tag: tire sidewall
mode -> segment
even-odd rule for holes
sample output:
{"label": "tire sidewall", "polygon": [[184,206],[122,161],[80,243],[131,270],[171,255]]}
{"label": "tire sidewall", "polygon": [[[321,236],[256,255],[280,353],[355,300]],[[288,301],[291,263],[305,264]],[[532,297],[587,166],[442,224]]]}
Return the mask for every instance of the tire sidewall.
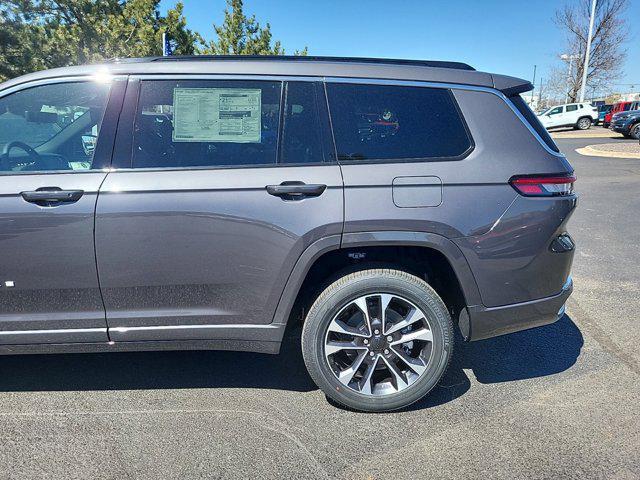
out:
{"label": "tire sidewall", "polygon": [[[417,401],[429,392],[437,384],[447,367],[452,353],[453,343],[453,334],[450,317],[439,297],[425,282],[422,287],[393,276],[382,276],[373,274],[363,276],[338,288],[332,285],[326,290],[334,289],[330,295],[314,306],[309,313],[307,335],[303,334],[303,354],[311,358],[311,363],[319,372],[309,372],[326,394],[338,402],[354,409],[377,411],[398,409]],[[357,392],[339,382],[324,356],[324,344],[329,324],[344,306],[362,295],[386,293],[406,298],[425,313],[433,334],[433,344],[428,369],[409,387],[399,392],[379,397],[368,396]]]}

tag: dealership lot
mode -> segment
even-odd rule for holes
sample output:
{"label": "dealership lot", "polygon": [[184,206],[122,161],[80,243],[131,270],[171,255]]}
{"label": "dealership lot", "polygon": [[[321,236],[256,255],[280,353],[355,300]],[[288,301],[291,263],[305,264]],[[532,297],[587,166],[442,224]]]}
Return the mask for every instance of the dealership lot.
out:
{"label": "dealership lot", "polygon": [[229,478],[254,477],[383,478],[470,477],[515,478],[524,477],[639,478],[640,445],[640,360],[637,321],[640,311],[640,160],[580,156],[574,150],[587,145],[615,141],[610,138],[564,139],[556,140],[577,171],[580,202],[569,229],[578,245],[574,266],[575,291],[568,305],[567,315],[553,326],[461,346],[456,361],[435,392],[409,410],[390,414],[361,414],[342,410],[329,404],[307,376],[293,331],[281,356],[228,352],[184,352],[0,357],[0,478],[142,478]]}

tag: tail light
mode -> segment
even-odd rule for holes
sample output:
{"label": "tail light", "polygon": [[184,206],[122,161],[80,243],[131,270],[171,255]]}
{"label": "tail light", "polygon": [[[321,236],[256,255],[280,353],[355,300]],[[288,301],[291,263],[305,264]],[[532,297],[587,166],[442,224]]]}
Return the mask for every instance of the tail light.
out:
{"label": "tail light", "polygon": [[514,177],[510,180],[510,184],[522,195],[526,196],[541,197],[564,196],[573,194],[574,189],[573,185],[577,177],[573,174],[565,175],[546,175],[520,176]]}

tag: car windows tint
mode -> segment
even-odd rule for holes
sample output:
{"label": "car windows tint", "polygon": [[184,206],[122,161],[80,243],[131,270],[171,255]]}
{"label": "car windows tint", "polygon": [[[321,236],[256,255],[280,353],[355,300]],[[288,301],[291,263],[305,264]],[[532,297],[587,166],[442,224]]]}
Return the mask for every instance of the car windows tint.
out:
{"label": "car windows tint", "polygon": [[145,81],[141,82],[140,98],[134,125],[133,168],[166,168],[259,165],[267,165],[276,163],[281,91],[281,82],[248,81]]}
{"label": "car windows tint", "polygon": [[389,159],[422,159],[460,157],[471,148],[471,141],[451,93],[445,89],[374,85],[340,84],[327,84],[334,135],[339,159],[344,160]]}
{"label": "car windows tint", "polygon": [[29,171],[82,170],[90,169],[110,89],[108,84],[89,82],[76,82],[44,85],[19,91],[0,98],[0,150],[3,154],[0,163],[0,171],[9,172]]}
{"label": "car windows tint", "polygon": [[288,82],[286,88],[286,102],[283,133],[283,142],[281,150],[281,162],[288,163],[317,163],[323,161],[322,141],[319,120],[319,112],[314,84],[310,82]]}
{"label": "car windows tint", "polygon": [[541,123],[538,117],[533,112],[531,109],[520,95],[515,95],[509,98],[512,103],[529,124],[537,133],[549,148],[556,152],[560,151],[546,129]]}
{"label": "car windows tint", "polygon": [[577,111],[578,107],[577,105],[568,105],[566,108],[568,113],[569,112]]}

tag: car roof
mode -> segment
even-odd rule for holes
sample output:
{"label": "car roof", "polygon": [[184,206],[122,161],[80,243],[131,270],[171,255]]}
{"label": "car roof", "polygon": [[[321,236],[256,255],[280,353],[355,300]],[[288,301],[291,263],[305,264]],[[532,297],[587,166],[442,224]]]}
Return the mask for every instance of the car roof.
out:
{"label": "car roof", "polygon": [[533,88],[529,81],[509,76],[477,71],[467,64],[456,62],[392,59],[333,57],[284,56],[202,56],[149,57],[145,58],[115,59],[99,64],[64,67],[32,73],[8,81],[0,85],[0,90],[31,81],[74,76],[156,74],[160,75],[193,74],[213,74],[318,77],[334,77],[437,82],[493,88],[503,91],[507,95],[525,92]]}

